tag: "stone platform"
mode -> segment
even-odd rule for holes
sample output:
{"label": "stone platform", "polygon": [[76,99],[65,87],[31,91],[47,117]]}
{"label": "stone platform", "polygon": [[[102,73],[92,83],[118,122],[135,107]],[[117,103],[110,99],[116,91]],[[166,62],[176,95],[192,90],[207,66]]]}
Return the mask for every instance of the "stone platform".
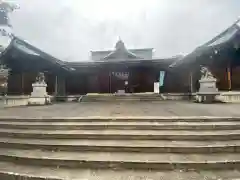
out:
{"label": "stone platform", "polygon": [[25,106],[21,107],[5,108],[0,108],[0,117],[6,116],[29,117],[72,117],[101,116],[216,116],[220,117],[233,116],[240,116],[240,104],[229,104],[225,103],[221,104],[200,104],[187,101],[161,101],[157,102],[119,102],[115,103],[111,102],[81,103],[62,103],[56,104],[49,106],[31,107]]}

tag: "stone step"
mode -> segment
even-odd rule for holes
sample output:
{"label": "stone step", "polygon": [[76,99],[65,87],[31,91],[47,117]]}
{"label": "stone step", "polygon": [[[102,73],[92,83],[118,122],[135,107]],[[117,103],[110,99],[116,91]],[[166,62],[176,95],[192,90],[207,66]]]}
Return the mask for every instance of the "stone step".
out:
{"label": "stone step", "polygon": [[161,97],[85,97],[80,101],[83,102],[119,102],[124,101],[122,102],[127,101],[161,101],[165,100]]}
{"label": "stone step", "polygon": [[55,178],[51,178],[50,176],[48,177],[44,176],[46,177],[42,176],[37,176],[32,174],[30,175],[26,173],[18,174],[20,173],[15,173],[11,171],[5,171],[7,172],[2,171],[2,173],[0,170],[0,179],[3,180],[63,180],[65,179]]}
{"label": "stone step", "polygon": [[143,97],[139,96],[110,96],[94,97],[88,97],[90,96],[86,97],[88,96],[85,97],[81,100],[145,100],[145,99],[149,100],[147,99],[152,100],[162,100],[162,97],[160,96],[141,96]]}
{"label": "stone step", "polygon": [[93,151],[100,152],[98,151],[107,152],[134,152],[157,153],[235,153],[240,152],[240,141],[235,140],[229,141],[180,141],[146,140],[92,140],[88,139],[72,140],[63,139],[59,140],[55,139],[29,139],[7,138],[0,138],[0,147],[4,148],[27,149],[39,149],[53,151]]}
{"label": "stone step", "polygon": [[161,100],[163,99],[162,95],[114,95],[106,96],[102,95],[98,95],[96,96],[83,96],[82,100],[119,100],[124,99],[122,100],[129,99],[140,99],[138,100],[145,99],[157,99]]}
{"label": "stone step", "polygon": [[65,118],[59,117],[36,117],[22,118],[17,116],[13,116],[3,117],[4,116],[0,117],[0,122],[240,122],[240,117],[226,117],[206,116],[155,116],[128,116],[110,117],[108,116],[104,117],[100,116],[78,117],[63,117]]}
{"label": "stone step", "polygon": [[84,99],[80,102],[106,102],[104,101],[109,102],[119,102],[124,101],[122,102],[127,101],[163,101],[163,99],[161,98],[110,98],[112,99],[108,98],[86,98],[88,99]]}
{"label": "stone step", "polygon": [[142,94],[144,93],[138,94],[130,93],[127,93],[123,94],[88,94],[83,97],[159,97],[163,96],[161,94],[153,93],[146,93]]}
{"label": "stone step", "polygon": [[14,163],[18,164],[22,164],[44,166],[62,167],[71,168],[101,168],[106,169],[110,168],[119,169],[138,169],[157,170],[194,169],[201,169],[205,170],[214,169],[236,169],[240,168],[240,154],[229,153],[219,154],[184,154],[162,153],[137,153],[95,152],[57,152],[51,151],[29,150],[4,149],[0,149],[0,157],[1,161]]}
{"label": "stone step", "polygon": [[50,129],[65,130],[93,130],[109,129],[122,130],[235,130],[240,129],[240,122],[141,122],[143,121],[137,122],[131,122],[133,121],[127,122],[128,121],[122,122],[115,121],[109,122],[54,122],[30,122],[26,121],[16,122],[0,121],[0,127],[6,129],[47,129],[52,130]]}
{"label": "stone step", "polygon": [[19,129],[0,129],[0,137],[7,137],[30,138],[43,138],[43,139],[47,138],[66,139],[112,139],[119,140],[124,139],[129,140],[127,139],[152,140],[209,140],[240,140],[240,130],[229,130],[201,131],[201,132],[193,130],[192,131],[178,130],[107,130],[109,129],[103,130],[53,130]]}
{"label": "stone step", "polygon": [[179,170],[171,171],[159,171],[143,170],[139,171],[135,170],[120,170],[108,169],[110,170],[103,169],[99,170],[95,169],[72,169],[59,167],[57,168],[51,167],[51,168],[35,166],[31,166],[15,164],[7,162],[0,162],[0,170],[1,174],[5,174],[4,178],[0,175],[1,180],[36,180],[79,180],[161,180],[208,180],[237,180],[240,176],[240,172],[237,170],[224,170],[206,171],[202,170],[192,171],[194,170],[188,171]]}

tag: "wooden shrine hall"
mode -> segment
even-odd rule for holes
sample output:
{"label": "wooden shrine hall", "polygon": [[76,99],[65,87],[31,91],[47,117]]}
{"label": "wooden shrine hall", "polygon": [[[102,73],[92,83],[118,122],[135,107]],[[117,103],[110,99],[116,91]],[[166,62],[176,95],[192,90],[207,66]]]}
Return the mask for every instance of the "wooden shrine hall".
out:
{"label": "wooden shrine hall", "polygon": [[200,77],[200,66],[207,66],[218,80],[217,85],[220,91],[240,90],[240,21],[238,20],[231,26],[210,41],[199,47],[193,52],[184,57],[179,56],[163,59],[153,57],[153,48],[137,49],[128,49],[125,45],[123,41],[119,40],[116,44],[114,50],[104,51],[91,51],[91,60],[87,61],[71,62],[67,62],[57,59],[33,46],[17,37],[13,37],[11,44],[0,54],[0,61],[10,69],[7,92],[8,95],[29,95],[32,91],[32,84],[39,72],[44,72],[46,80],[48,94],[55,96],[82,95],[90,93],[115,93],[122,89],[127,93],[131,93],[154,92],[154,83],[160,81],[160,72],[164,72],[164,82],[160,88],[160,93],[195,93],[198,89],[198,81]]}
{"label": "wooden shrine hall", "polygon": [[[175,57],[167,59],[157,59],[153,58],[153,48],[128,50],[121,40],[118,41],[114,50],[106,51],[91,51],[91,61],[83,62],[65,62],[57,59],[32,46],[28,43],[14,36],[14,38],[9,46],[1,55],[1,62],[6,65],[11,70],[8,79],[8,95],[29,95],[32,91],[32,84],[39,72],[44,72],[49,94],[58,96],[71,95],[83,95],[89,93],[115,93],[119,90],[123,90],[128,93],[153,92],[154,88],[154,82],[159,81],[159,72],[162,71],[166,72],[165,80],[174,81],[174,77],[167,73],[170,64],[179,59],[179,57]],[[168,91],[167,86],[162,88]]]}

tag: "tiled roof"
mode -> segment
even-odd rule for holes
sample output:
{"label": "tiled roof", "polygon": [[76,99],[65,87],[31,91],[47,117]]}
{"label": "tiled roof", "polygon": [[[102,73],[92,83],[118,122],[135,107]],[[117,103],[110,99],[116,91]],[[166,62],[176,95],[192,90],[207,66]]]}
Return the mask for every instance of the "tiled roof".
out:
{"label": "tiled roof", "polygon": [[51,62],[52,63],[62,67],[64,69],[69,71],[72,70],[70,67],[69,68],[65,62],[58,59],[46,53],[35,47],[18,37],[14,36],[10,44],[1,54],[1,56],[3,56],[8,53],[9,49],[15,48],[21,51],[22,52],[30,55],[39,56],[46,60]]}
{"label": "tiled roof", "polygon": [[231,41],[237,36],[240,34],[240,19],[224,31],[215,37],[211,40],[195,49],[194,51],[186,56],[181,60],[170,65],[170,67],[176,67],[182,65],[183,63],[187,63],[192,61],[196,59],[196,57],[200,56],[205,52],[210,50],[208,49],[213,49],[218,47]]}

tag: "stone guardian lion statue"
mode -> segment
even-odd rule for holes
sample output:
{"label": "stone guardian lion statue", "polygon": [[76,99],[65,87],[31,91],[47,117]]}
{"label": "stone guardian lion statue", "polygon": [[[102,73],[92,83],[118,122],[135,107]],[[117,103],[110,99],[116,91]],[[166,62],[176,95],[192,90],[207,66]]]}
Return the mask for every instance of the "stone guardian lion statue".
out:
{"label": "stone guardian lion statue", "polygon": [[201,73],[201,79],[213,79],[214,77],[210,70],[206,67],[204,67],[202,66],[200,71]]}

